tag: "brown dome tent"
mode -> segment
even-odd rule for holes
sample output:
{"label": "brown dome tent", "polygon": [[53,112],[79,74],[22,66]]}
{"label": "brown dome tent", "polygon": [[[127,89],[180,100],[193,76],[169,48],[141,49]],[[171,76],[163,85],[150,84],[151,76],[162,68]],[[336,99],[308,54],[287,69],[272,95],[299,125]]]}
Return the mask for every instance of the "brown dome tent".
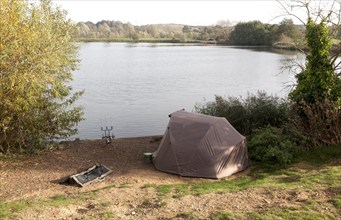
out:
{"label": "brown dome tent", "polygon": [[231,124],[224,118],[211,116],[195,113],[186,112],[182,110],[171,114],[168,126],[157,151],[153,155],[153,163],[156,169],[158,170],[183,176],[195,177],[218,178],[222,178],[243,170],[247,168],[250,163],[245,142],[245,137],[235,130]]}

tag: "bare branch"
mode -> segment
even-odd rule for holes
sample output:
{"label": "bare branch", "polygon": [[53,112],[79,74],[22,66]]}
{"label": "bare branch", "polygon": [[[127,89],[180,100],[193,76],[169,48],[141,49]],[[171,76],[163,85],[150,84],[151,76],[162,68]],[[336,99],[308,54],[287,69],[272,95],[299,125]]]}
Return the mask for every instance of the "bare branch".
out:
{"label": "bare branch", "polygon": [[[280,0],[276,0],[281,6],[284,11],[285,11],[286,15],[292,16],[299,20],[301,23],[305,25],[305,23],[301,18],[294,14],[290,12],[288,8],[290,6],[285,6]],[[293,7],[293,5],[291,8],[292,11]],[[281,16],[277,16],[275,17],[279,17]]]}
{"label": "bare branch", "polygon": [[305,69],[305,65],[299,62],[299,60],[297,56],[296,58],[290,57],[285,57],[283,61],[282,59],[282,65],[280,73],[286,72],[287,71],[292,74],[296,75],[300,73]]}

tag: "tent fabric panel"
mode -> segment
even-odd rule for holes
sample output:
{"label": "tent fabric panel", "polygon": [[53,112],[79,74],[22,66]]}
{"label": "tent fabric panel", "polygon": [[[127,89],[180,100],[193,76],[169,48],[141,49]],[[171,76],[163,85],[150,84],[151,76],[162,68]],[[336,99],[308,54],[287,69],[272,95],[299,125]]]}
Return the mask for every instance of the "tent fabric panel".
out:
{"label": "tent fabric panel", "polygon": [[216,178],[221,171],[221,167],[217,166],[224,158],[228,158],[228,156],[235,146],[236,141],[240,142],[245,138],[240,135],[235,135],[236,137],[231,137],[232,143],[227,138],[226,132],[230,132],[230,128],[226,125],[225,121],[220,120],[215,123],[215,126],[212,126],[201,139],[202,139],[200,145],[192,147],[180,146],[174,144],[172,147],[176,148],[175,152],[179,167],[179,174],[183,176],[192,176],[212,178]]}
{"label": "tent fabric panel", "polygon": [[250,165],[250,161],[248,155],[245,139],[242,141],[234,147],[232,151],[225,157],[224,157],[219,165],[218,174],[217,173],[218,178],[222,178],[228,176],[246,169]]}
{"label": "tent fabric panel", "polygon": [[205,169],[207,170],[211,165],[209,160],[207,160],[207,156],[204,156],[199,148],[200,147],[200,143],[209,129],[211,128],[210,121],[206,118],[199,114],[195,114],[182,111],[173,113],[170,120],[170,136],[172,148],[174,148],[175,156],[177,158],[179,173],[179,175],[184,176],[197,176],[202,177]]}
{"label": "tent fabric panel", "polygon": [[[230,155],[235,149],[239,147],[239,143],[242,142],[245,138],[234,130],[231,131],[230,127],[226,123],[225,121],[221,120],[214,125],[206,134],[204,140],[201,144],[202,154],[208,156],[210,160],[209,174],[205,173],[206,177],[215,178],[222,178],[225,172],[226,176],[231,175],[236,170],[234,167],[234,163],[231,159]],[[232,170],[226,172],[225,170]],[[214,152],[212,156],[212,151]]]}
{"label": "tent fabric panel", "polygon": [[227,118],[220,118],[219,122],[218,122],[215,127],[219,132],[221,138],[222,136],[224,140],[228,141],[230,145],[235,145],[239,143],[240,141],[245,139],[245,137],[238,132],[226,119]]}
{"label": "tent fabric panel", "polygon": [[244,139],[244,137],[237,134],[229,134],[231,133],[230,128],[223,122],[225,121],[219,121],[215,124],[216,125],[211,127],[205,135],[204,139],[201,143],[201,147],[205,149],[207,154],[207,151],[212,151],[214,156],[215,155],[219,155],[229,150],[234,146]]}
{"label": "tent fabric panel", "polygon": [[171,146],[169,129],[167,128],[162,140],[157,151],[153,154],[153,161],[154,167],[158,170],[170,173],[173,173],[178,174],[179,172],[178,166],[173,147]]}
{"label": "tent fabric panel", "polygon": [[202,139],[205,135],[207,131],[211,127],[210,124],[198,121],[199,120],[190,120],[185,116],[187,115],[182,115],[176,114],[178,115],[172,115],[172,116],[169,123],[172,144],[174,144],[178,146],[187,146],[187,148],[194,148],[199,145]]}
{"label": "tent fabric panel", "polygon": [[[216,178],[216,176],[214,172],[212,172],[212,168],[214,165],[214,160],[206,155],[202,153],[202,152],[198,147],[196,151],[191,152],[190,150],[184,151],[176,151],[176,156],[178,160],[179,171],[179,175],[184,176],[190,176],[203,177]],[[176,146],[177,148],[186,149],[186,148],[178,146]]]}
{"label": "tent fabric panel", "polygon": [[158,148],[153,154],[153,158],[155,158],[158,153],[162,148],[161,145],[162,147],[165,143],[170,141],[169,138],[170,138],[169,135],[169,123],[164,133],[164,135],[163,135]]}

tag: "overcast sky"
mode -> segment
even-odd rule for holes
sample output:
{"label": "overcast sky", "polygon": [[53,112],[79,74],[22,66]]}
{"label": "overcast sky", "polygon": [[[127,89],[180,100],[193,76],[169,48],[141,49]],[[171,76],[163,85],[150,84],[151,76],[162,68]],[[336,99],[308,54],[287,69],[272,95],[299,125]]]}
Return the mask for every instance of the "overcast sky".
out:
{"label": "overcast sky", "polygon": [[229,20],[233,22],[259,20],[265,23],[277,23],[284,18],[273,20],[277,15],[281,13],[279,3],[273,0],[261,1],[234,1],[230,0],[210,1],[183,1],[177,0],[167,1],[163,0],[151,1],[120,1],[116,0],[96,1],[86,0],[88,1],[74,0],[54,0],[55,4],[59,5],[64,9],[68,11],[70,19],[76,22],[83,21],[88,21],[97,22],[103,20],[112,20],[116,21],[129,22],[135,25],[167,23],[172,23],[194,25],[216,25],[218,20]]}

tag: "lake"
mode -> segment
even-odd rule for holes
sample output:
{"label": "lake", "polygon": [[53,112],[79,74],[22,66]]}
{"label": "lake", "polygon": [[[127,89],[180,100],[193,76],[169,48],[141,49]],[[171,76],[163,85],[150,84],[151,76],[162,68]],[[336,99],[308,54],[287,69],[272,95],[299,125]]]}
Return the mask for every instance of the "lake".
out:
{"label": "lake", "polygon": [[163,134],[168,122],[168,114],[183,108],[191,112],[196,104],[214,100],[214,95],[246,97],[248,92],[255,93],[259,90],[263,90],[270,94],[285,97],[288,93],[284,86],[294,82],[293,74],[281,73],[281,68],[285,59],[296,59],[296,52],[272,50],[265,48],[253,48],[195,44],[135,43],[81,43],[79,54],[81,61],[79,70],[73,72],[74,79],[71,85],[75,91],[85,90],[84,94],[76,104],[83,106],[85,111],[85,120],[78,124],[79,134],[75,136],[84,139],[94,139],[101,138],[102,132],[100,127],[113,126],[113,131],[116,137],[131,137]]}

